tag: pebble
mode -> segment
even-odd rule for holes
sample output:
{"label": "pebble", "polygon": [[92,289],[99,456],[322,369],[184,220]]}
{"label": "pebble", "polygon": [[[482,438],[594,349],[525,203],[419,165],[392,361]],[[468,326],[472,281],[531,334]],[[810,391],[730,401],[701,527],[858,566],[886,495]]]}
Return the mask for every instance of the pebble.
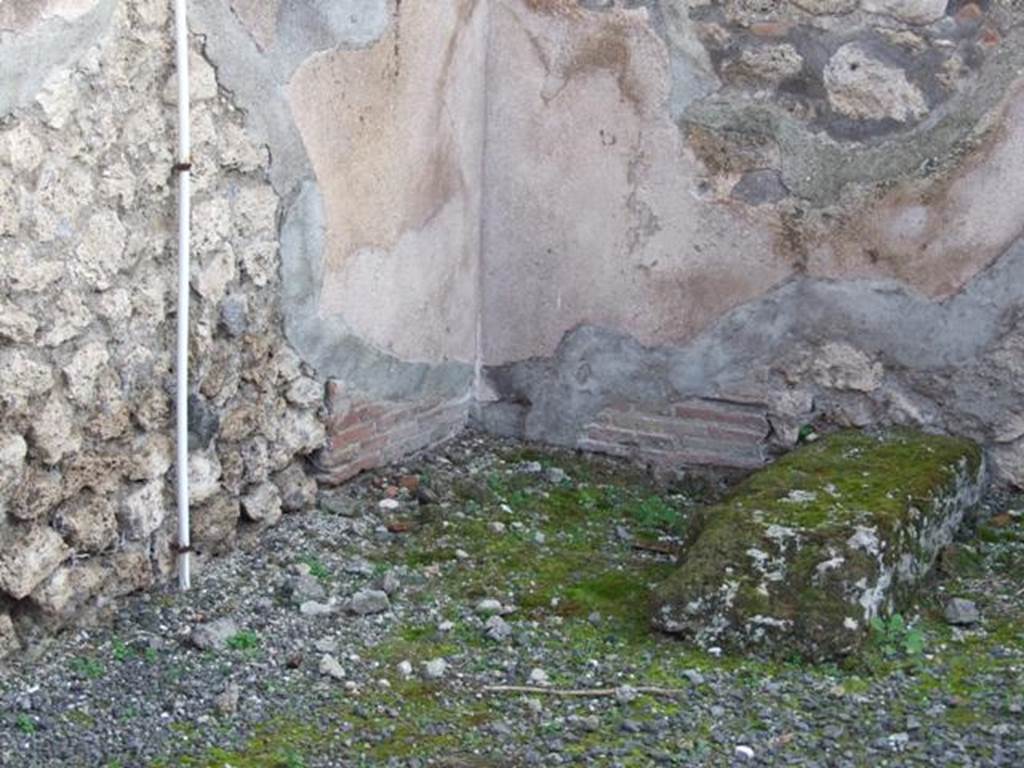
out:
{"label": "pebble", "polygon": [[506,526],[503,522],[499,521],[491,521],[488,526],[490,530],[494,533],[499,534],[503,534],[507,531]]}
{"label": "pebble", "polygon": [[229,683],[225,688],[215,699],[214,703],[217,710],[221,715],[228,716],[234,715],[237,711],[240,695],[240,686],[236,683]]}
{"label": "pebble", "polygon": [[327,637],[329,638],[322,638],[314,642],[314,646],[317,651],[326,654],[332,654],[338,651],[339,644],[336,638]]}
{"label": "pebble", "polygon": [[535,668],[531,670],[529,677],[529,682],[531,685],[542,686],[550,685],[550,680],[546,671],[540,668]]}
{"label": "pebble", "polygon": [[320,580],[308,573],[298,575],[289,583],[289,589],[292,601],[296,604],[301,604],[308,601],[319,601],[326,597],[326,591]]}
{"label": "pebble", "polygon": [[706,682],[704,677],[697,669],[685,669],[682,673],[691,684],[695,686],[703,685]]}
{"label": "pebble", "polygon": [[735,748],[735,752],[736,756],[746,760],[751,760],[754,758],[755,754],[754,750],[750,747],[746,745],[737,745]]}
{"label": "pebble", "polygon": [[318,669],[321,675],[338,680],[343,680],[346,676],[344,669],[336,658],[330,654],[324,654],[320,660]]}
{"label": "pebble", "polygon": [[503,606],[501,602],[492,598],[486,598],[479,601],[475,607],[475,612],[480,615],[488,615],[499,614],[503,611]]}
{"label": "pebble", "polygon": [[448,668],[448,664],[444,658],[435,658],[423,663],[423,674],[425,678],[435,680],[444,677]]}
{"label": "pebble", "polygon": [[385,511],[393,511],[398,509],[401,507],[401,503],[397,499],[391,498],[384,498],[378,504],[379,508]]}
{"label": "pebble", "polygon": [[221,618],[209,623],[197,625],[192,631],[190,636],[192,644],[197,648],[204,651],[215,650],[224,650],[227,646],[228,640],[239,633],[239,628],[235,621],[229,618]]}
{"label": "pebble", "polygon": [[360,615],[380,614],[390,610],[390,600],[385,592],[378,590],[371,590],[370,589],[357,591],[352,597],[349,606],[349,610],[353,613]]}
{"label": "pebble", "polygon": [[413,666],[411,662],[407,660],[400,661],[396,667],[399,674],[403,677],[407,678],[412,676],[413,672]]}
{"label": "pebble", "polygon": [[974,624],[980,621],[980,613],[975,603],[972,601],[961,598],[954,598],[947,603],[945,608],[944,615],[947,622],[952,625],[962,626],[966,626]]}
{"label": "pebble", "polygon": [[509,638],[513,631],[512,627],[499,615],[492,615],[485,624],[485,634],[489,639],[500,642]]}
{"label": "pebble", "polygon": [[313,617],[333,614],[336,610],[332,605],[311,600],[301,604],[299,610],[302,615]]}
{"label": "pebble", "polygon": [[567,482],[569,478],[568,474],[562,469],[558,467],[549,467],[545,474],[547,481],[553,484],[561,484]]}
{"label": "pebble", "polygon": [[393,570],[388,570],[381,578],[378,584],[378,588],[389,596],[393,596],[399,591],[401,584],[397,573]]}
{"label": "pebble", "polygon": [[637,698],[638,694],[637,690],[632,686],[624,685],[617,688],[615,692],[615,699],[618,704],[627,704],[633,701]]}
{"label": "pebble", "polygon": [[356,575],[371,576],[375,571],[374,565],[366,559],[361,557],[356,557],[346,562],[343,568],[346,573]]}

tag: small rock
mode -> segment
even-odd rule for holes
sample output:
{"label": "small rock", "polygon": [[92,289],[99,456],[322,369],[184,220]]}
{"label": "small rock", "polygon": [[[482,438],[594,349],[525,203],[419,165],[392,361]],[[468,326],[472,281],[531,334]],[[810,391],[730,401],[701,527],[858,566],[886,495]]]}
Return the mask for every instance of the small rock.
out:
{"label": "small rock", "polygon": [[545,534],[540,531],[536,531],[533,536],[535,543],[540,544],[544,544],[546,540]]}
{"label": "small rock", "polygon": [[330,604],[311,600],[302,603],[299,608],[300,614],[311,617],[329,615],[335,613],[335,608]]}
{"label": "small rock", "polygon": [[587,620],[591,625],[596,627],[600,625],[602,621],[602,615],[597,611],[593,611],[588,615]]}
{"label": "small rock", "polygon": [[501,602],[492,598],[486,598],[479,601],[475,607],[475,613],[482,615],[492,615],[502,613],[503,607]]}
{"label": "small rock", "polygon": [[222,692],[215,697],[214,703],[215,707],[220,714],[227,716],[234,715],[237,711],[240,695],[240,687],[235,683],[229,683]]}
{"label": "small rock", "polygon": [[545,476],[548,481],[553,484],[559,484],[569,481],[569,476],[565,471],[557,467],[551,467],[546,470]]}
{"label": "small rock", "polygon": [[379,589],[385,593],[390,597],[396,594],[400,587],[400,582],[398,576],[393,570],[389,570],[380,578],[377,585]]}
{"label": "small rock", "polygon": [[737,745],[735,748],[735,752],[736,756],[745,760],[751,760],[754,758],[755,754],[754,750],[750,747],[746,745]]}
{"label": "small rock", "polygon": [[442,678],[446,674],[448,667],[447,662],[442,658],[435,658],[423,663],[423,674],[425,678],[434,680]]}
{"label": "small rock", "polygon": [[525,703],[527,707],[533,714],[538,715],[543,712],[543,707],[541,702],[539,699],[531,697],[526,699]]}
{"label": "small rock", "polygon": [[687,669],[682,673],[692,685],[696,686],[703,685],[705,681],[705,679],[699,671],[695,669]]}
{"label": "small rock", "polygon": [[583,730],[590,732],[597,732],[600,728],[600,718],[596,715],[589,715],[580,718],[579,723]]}
{"label": "small rock", "polygon": [[503,619],[497,615],[492,615],[487,621],[485,625],[485,632],[487,637],[492,640],[499,642],[506,640],[512,633],[512,627]]}
{"label": "small rock", "polygon": [[450,632],[454,628],[454,624],[451,620],[446,620],[439,623],[437,628],[439,632],[444,633]]}
{"label": "small rock", "polygon": [[637,690],[633,686],[623,685],[616,689],[615,696],[617,703],[622,704],[627,704],[633,701],[637,698],[638,694]]}
{"label": "small rock", "polygon": [[343,680],[345,677],[345,671],[336,658],[330,654],[325,654],[320,658],[319,669],[320,674],[338,680]]}
{"label": "small rock", "polygon": [[522,474],[539,474],[543,471],[543,467],[541,463],[536,461],[531,461],[527,462],[523,462],[517,466],[517,471]]}
{"label": "small rock", "polygon": [[209,623],[199,625],[192,629],[190,638],[193,645],[197,648],[204,651],[225,649],[229,639],[239,633],[238,625],[231,618],[222,618]]}
{"label": "small rock", "polygon": [[319,508],[325,512],[345,517],[359,517],[361,513],[360,509],[347,498],[340,496],[322,494],[319,499]]}
{"label": "small rock", "polygon": [[411,662],[407,660],[403,660],[396,667],[398,672],[402,677],[406,678],[410,677],[413,673],[413,667]]}
{"label": "small rock", "polygon": [[504,534],[506,531],[506,526],[503,522],[499,521],[491,521],[488,526],[490,530],[494,533],[499,534]]}
{"label": "small rock", "polygon": [[642,727],[638,721],[627,719],[621,723],[621,730],[627,733],[636,734],[640,733],[642,731]]}
{"label": "small rock", "polygon": [[353,595],[348,609],[353,613],[360,615],[380,614],[390,610],[390,601],[388,596],[385,592],[377,590],[360,590]]}
{"label": "small rock", "polygon": [[460,560],[465,560],[469,558],[469,553],[462,549],[456,549],[454,553],[455,557]]}
{"label": "small rock", "polygon": [[946,605],[944,613],[947,623],[954,625],[971,625],[980,621],[980,613],[975,603],[972,601],[961,598],[954,598]]}
{"label": "small rock", "polygon": [[415,496],[419,504],[423,506],[431,505],[435,505],[439,503],[439,497],[430,489],[421,484],[415,489]]}
{"label": "small rock", "polygon": [[364,558],[360,557],[356,557],[346,563],[344,567],[344,571],[349,574],[367,576],[371,576],[375,571],[374,565]]}
{"label": "small rock", "polygon": [[393,511],[400,508],[401,504],[397,499],[391,498],[384,498],[378,504],[379,508],[386,511]]}
{"label": "small rock", "polygon": [[535,668],[531,670],[529,677],[529,682],[531,685],[542,686],[550,685],[550,680],[546,671],[540,668]]}
{"label": "small rock", "polygon": [[307,573],[298,576],[290,582],[289,587],[292,602],[296,604],[301,604],[308,601],[321,600],[326,596],[326,591],[319,579]]}
{"label": "small rock", "polygon": [[323,638],[314,642],[314,646],[317,651],[324,654],[332,654],[337,652],[339,645],[337,639],[333,638]]}

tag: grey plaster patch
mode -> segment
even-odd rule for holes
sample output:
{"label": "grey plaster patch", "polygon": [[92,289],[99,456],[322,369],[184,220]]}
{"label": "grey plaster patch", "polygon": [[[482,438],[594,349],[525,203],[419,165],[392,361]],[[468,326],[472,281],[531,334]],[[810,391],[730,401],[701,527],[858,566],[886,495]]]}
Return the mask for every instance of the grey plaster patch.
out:
{"label": "grey plaster patch", "polygon": [[[478,422],[499,424],[506,433],[520,425],[522,437],[574,445],[580,426],[609,404],[620,399],[656,404],[696,395],[727,397],[736,392],[784,392],[795,384],[849,409],[868,408],[870,420],[907,420],[906,400],[916,401],[911,420],[932,428],[961,433],[989,443],[998,437],[993,430],[1023,397],[1022,384],[1009,369],[998,372],[985,355],[1014,325],[1024,311],[1024,243],[1022,239],[952,299],[934,302],[894,281],[832,281],[799,277],[730,312],[685,346],[646,347],[621,332],[590,326],[579,327],[566,335],[552,358],[527,360],[489,368],[484,372],[499,401],[481,406]],[[788,382],[781,370],[791,358],[831,341],[846,342],[883,363],[887,372],[886,386],[869,396],[822,392],[813,381]]]}
{"label": "grey plaster patch", "polygon": [[3,67],[3,75],[0,79],[0,118],[30,102],[43,86],[47,77],[53,70],[72,65],[109,30],[116,4],[115,0],[101,0],[93,10],[73,22],[57,17],[46,20],[24,35],[0,30],[0,61]]}

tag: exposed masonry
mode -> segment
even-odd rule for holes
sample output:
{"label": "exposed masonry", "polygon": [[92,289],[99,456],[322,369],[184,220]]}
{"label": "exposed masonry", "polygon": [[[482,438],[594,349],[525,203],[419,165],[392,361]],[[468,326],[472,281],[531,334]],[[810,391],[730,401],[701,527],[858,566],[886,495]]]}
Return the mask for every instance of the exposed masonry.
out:
{"label": "exposed masonry", "polygon": [[342,483],[363,471],[396,461],[402,457],[453,437],[464,429],[468,419],[469,403],[467,397],[457,401],[437,399],[422,399],[414,402],[390,401],[371,401],[349,394],[343,382],[328,382],[326,427],[328,435],[326,445],[312,458],[319,478],[326,483]]}

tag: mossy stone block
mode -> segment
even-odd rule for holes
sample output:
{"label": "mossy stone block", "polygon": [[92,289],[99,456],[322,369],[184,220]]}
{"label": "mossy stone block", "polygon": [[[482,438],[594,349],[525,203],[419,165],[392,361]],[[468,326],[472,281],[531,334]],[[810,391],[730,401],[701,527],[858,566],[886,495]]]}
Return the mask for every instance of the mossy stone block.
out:
{"label": "mossy stone block", "polygon": [[658,629],[684,637],[699,645],[786,658],[796,655],[813,660],[833,659],[854,652],[864,640],[870,618],[900,609],[932,566],[939,551],[949,543],[967,511],[979,501],[985,481],[984,458],[978,446],[968,440],[903,430],[871,433],[848,430],[797,449],[745,480],[725,502],[705,509],[694,523],[680,568],[653,593],[653,622]]}

